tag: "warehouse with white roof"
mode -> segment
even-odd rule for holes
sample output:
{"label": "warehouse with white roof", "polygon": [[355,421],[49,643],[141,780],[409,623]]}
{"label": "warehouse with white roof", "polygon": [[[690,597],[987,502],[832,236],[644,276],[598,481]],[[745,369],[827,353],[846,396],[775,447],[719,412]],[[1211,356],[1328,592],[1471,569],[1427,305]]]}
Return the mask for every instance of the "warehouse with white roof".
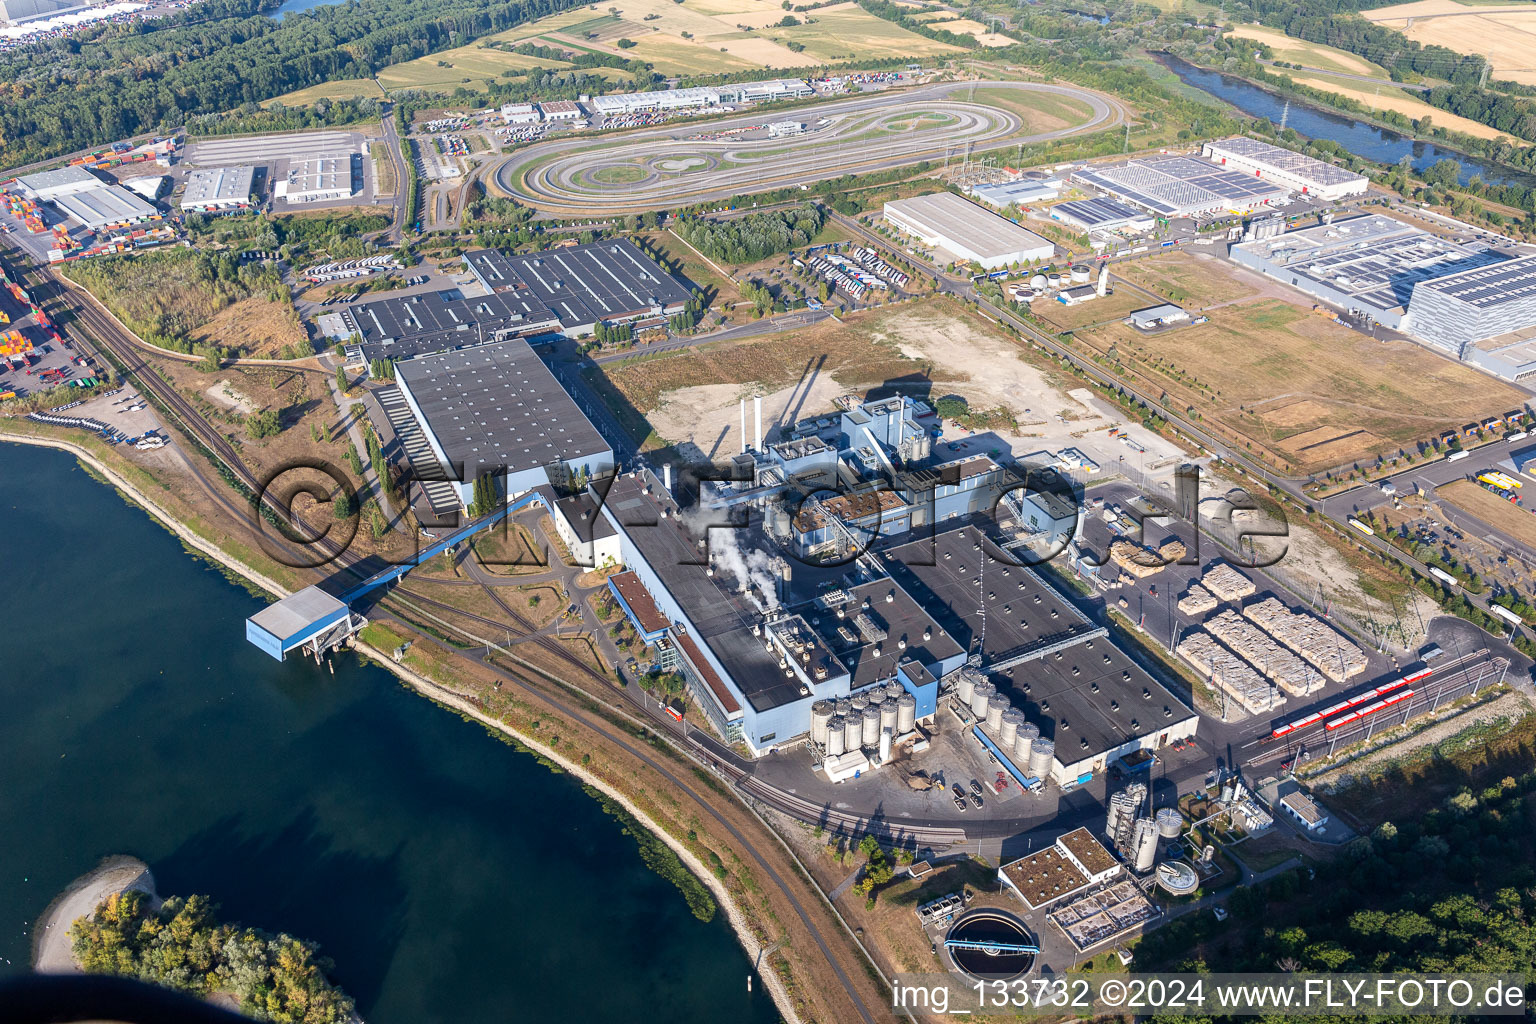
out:
{"label": "warehouse with white roof", "polygon": [[189,174],[180,205],[184,212],[212,212],[246,208],[250,206],[255,171],[254,167],[247,165],[194,170]]}
{"label": "warehouse with white roof", "polygon": [[884,219],[901,231],[954,256],[957,260],[976,263],[988,270],[1052,259],[1056,250],[1052,242],[948,191],[884,203]]}
{"label": "warehouse with white roof", "polygon": [[1338,166],[1265,142],[1243,136],[1205,143],[1201,153],[1212,161],[1277,183],[1293,191],[1329,200],[1336,200],[1355,195],[1363,195],[1368,189],[1368,178]]}

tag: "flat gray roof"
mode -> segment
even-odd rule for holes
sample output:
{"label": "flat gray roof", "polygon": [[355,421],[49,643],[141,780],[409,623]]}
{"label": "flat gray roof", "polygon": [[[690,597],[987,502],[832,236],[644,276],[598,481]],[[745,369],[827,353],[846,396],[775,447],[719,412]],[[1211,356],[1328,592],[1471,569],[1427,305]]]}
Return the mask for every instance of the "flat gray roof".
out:
{"label": "flat gray roof", "polygon": [[105,184],[104,180],[82,167],[73,166],[66,167],[19,176],[17,180],[22,187],[34,193],[44,193],[56,188],[75,186],[100,186]]}
{"label": "flat gray roof", "polygon": [[59,195],[51,200],[60,210],[91,228],[146,219],[158,215],[159,211],[136,194],[120,186],[113,185],[100,187],[83,192]]}
{"label": "flat gray roof", "polygon": [[609,320],[620,320],[680,307],[690,298],[689,291],[628,239],[610,239],[582,245],[523,254],[505,254],[497,250],[479,250],[465,254],[466,263],[482,285],[494,292],[519,291],[552,310],[566,330]]}
{"label": "flat gray roof", "polygon": [[524,339],[512,339],[406,360],[396,365],[397,380],[410,393],[450,462],[456,467],[462,464],[466,482],[500,466],[514,473],[565,461],[577,461],[611,454],[611,448]]}
{"label": "flat gray roof", "polygon": [[897,213],[927,228],[929,233],[949,239],[986,258],[1006,256],[1014,253],[1054,245],[1050,241],[1009,221],[958,195],[946,191],[885,203],[885,211]]}
{"label": "flat gray roof", "polygon": [[327,617],[346,609],[346,604],[316,586],[310,586],[278,601],[250,617],[250,621],[280,640],[285,641]]}
{"label": "flat gray roof", "polygon": [[252,192],[255,167],[247,165],[194,170],[189,174],[181,203],[183,208],[196,205],[237,203],[248,201]]}

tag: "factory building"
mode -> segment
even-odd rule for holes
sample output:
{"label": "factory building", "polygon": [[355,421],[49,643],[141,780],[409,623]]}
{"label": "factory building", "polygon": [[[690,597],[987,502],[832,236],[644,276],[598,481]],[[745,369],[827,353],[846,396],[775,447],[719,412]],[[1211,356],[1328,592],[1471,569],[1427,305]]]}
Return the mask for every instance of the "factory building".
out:
{"label": "factory building", "polygon": [[1434,346],[1506,379],[1521,380],[1536,375],[1536,256],[1527,256],[1414,283],[1408,307],[1408,331]]}
{"label": "factory building", "polygon": [[340,328],[334,334],[342,339],[357,335],[364,358],[398,360],[513,338],[558,334],[561,320],[546,306],[528,293],[504,292],[469,298],[453,290],[386,296],[368,301],[355,302],[339,312]]}
{"label": "factory building", "polygon": [[1113,199],[1096,198],[1092,199],[1067,201],[1051,207],[1050,214],[1052,218],[1084,232],[1122,232],[1137,233],[1149,231],[1155,226],[1154,218],[1141,210]]}
{"label": "factory building", "polygon": [[251,204],[255,167],[246,165],[240,166],[193,170],[189,174],[180,204],[181,211],[205,213],[248,209]]}
{"label": "factory building", "polygon": [[85,5],[79,0],[0,0],[0,22],[19,22],[75,9]]}
{"label": "factory building", "polygon": [[620,116],[640,112],[698,109],[734,103],[753,102],[767,102],[814,95],[814,90],[801,79],[777,79],[756,82],[603,95],[594,97],[587,103],[597,115]]}
{"label": "factory building", "polygon": [[1364,176],[1334,165],[1266,142],[1244,137],[1235,137],[1207,143],[1202,147],[1202,154],[1216,163],[1275,183],[1289,190],[1332,201],[1366,193],[1369,182]]}
{"label": "factory building", "polygon": [[561,100],[542,102],[538,106],[545,120],[555,122],[580,119],[583,115],[582,108],[575,101]]}
{"label": "factory building", "polygon": [[93,189],[56,195],[50,202],[61,212],[93,232],[161,219],[160,211],[135,193],[116,185],[99,185]]}
{"label": "factory building", "polygon": [[998,872],[998,879],[1002,887],[1011,892],[1035,911],[1120,875],[1123,867],[1086,828],[1078,828],[1060,837],[1050,846],[1003,865]]}
{"label": "factory building", "polygon": [[276,185],[274,195],[291,203],[308,203],[330,201],[348,198],[355,193],[353,156],[346,153],[308,157],[290,162],[286,175]]}
{"label": "factory building", "polygon": [[530,103],[506,103],[500,109],[500,114],[504,122],[508,124],[532,124],[539,123],[543,118],[538,108]]}
{"label": "factory building", "polygon": [[508,499],[546,485],[567,492],[576,480],[611,474],[614,462],[612,449],[524,339],[513,339],[404,360],[395,367],[399,390],[436,459],[447,474],[465,509],[472,503],[474,481],[489,473],[499,492]]}
{"label": "factory building", "polygon": [[1290,200],[1290,191],[1282,185],[1195,157],[1167,156],[1134,159],[1118,165],[1093,165],[1072,172],[1071,179],[1073,183],[1163,218],[1196,218],[1248,212]]}
{"label": "factory building", "polygon": [[[1232,245],[1230,259],[1346,310],[1358,311],[1389,327],[1412,330],[1405,324],[1410,300],[1420,283],[1486,267],[1506,260],[1502,254],[1485,248],[1456,243],[1383,215],[1371,214]],[[1455,357],[1470,336],[1458,325],[1434,325],[1426,315],[1421,321],[1434,335],[1419,335]],[[1436,303],[1437,298],[1428,298],[1425,305]]]}
{"label": "factory building", "polygon": [[559,329],[569,337],[589,336],[597,325],[661,319],[680,312],[689,299],[689,291],[628,239],[612,239],[572,247],[525,254],[505,254],[496,250],[478,250],[465,254],[465,266],[484,290],[494,294],[518,294],[548,309],[559,320]]}
{"label": "factory building", "polygon": [[993,207],[1004,208],[1014,205],[1021,206],[1058,199],[1064,182],[1057,178],[1041,179],[1022,178],[1018,180],[1000,183],[973,185],[967,190],[973,197]]}
{"label": "factory building", "polygon": [[885,220],[898,229],[948,253],[958,261],[978,264],[988,270],[1048,260],[1054,256],[1055,248],[1051,242],[953,193],[938,193],[884,203]]}
{"label": "factory building", "polygon": [[16,181],[28,198],[38,201],[52,201],[62,196],[78,194],[100,188],[107,184],[103,179],[78,166],[68,166],[62,168],[18,176]]}

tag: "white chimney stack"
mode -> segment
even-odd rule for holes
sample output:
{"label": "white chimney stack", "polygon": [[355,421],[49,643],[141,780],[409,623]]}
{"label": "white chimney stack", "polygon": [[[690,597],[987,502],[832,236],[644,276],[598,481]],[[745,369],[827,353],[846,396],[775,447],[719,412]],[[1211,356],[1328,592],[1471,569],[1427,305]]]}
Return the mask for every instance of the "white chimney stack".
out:
{"label": "white chimney stack", "polygon": [[670,464],[665,464],[663,468],[663,480],[665,489],[666,489],[670,495],[671,488],[671,471]]}
{"label": "white chimney stack", "polygon": [[745,399],[741,399],[740,404],[741,453],[745,454],[747,450],[747,446],[748,438],[746,426],[746,416]]}
{"label": "white chimney stack", "polygon": [[1109,274],[1108,263],[1101,265],[1098,279],[1097,290],[1097,294],[1100,298],[1106,296],[1107,292]]}
{"label": "white chimney stack", "polygon": [[755,447],[760,453],[763,449],[762,416],[761,397],[754,397],[754,404],[755,430]]}

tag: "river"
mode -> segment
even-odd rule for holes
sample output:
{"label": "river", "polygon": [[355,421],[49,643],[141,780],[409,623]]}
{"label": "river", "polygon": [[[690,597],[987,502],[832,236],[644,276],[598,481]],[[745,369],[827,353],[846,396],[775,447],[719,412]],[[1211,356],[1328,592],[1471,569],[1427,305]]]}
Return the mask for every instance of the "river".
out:
{"label": "river", "polygon": [[26,972],[32,923],[60,890],[107,855],[124,853],[148,862],[162,894],[210,893],[229,919],[318,941],[369,1024],[569,1019],[772,1023],[780,1017],[760,983],[747,990],[750,964],[720,913],[707,925],[691,916],[678,889],[643,867],[634,841],[572,780],[405,689],[389,674],[352,656],[338,658],[335,676],[303,660],[279,664],[243,641],[242,619],[266,604],[186,552],[174,537],[62,453],[0,443],[0,523],[9,611],[0,681],[0,959],[0,974]]}
{"label": "river", "polygon": [[290,13],[305,12],[320,6],[344,2],[344,0],[284,0],[281,4],[264,12],[270,17],[279,19]]}
{"label": "river", "polygon": [[1415,169],[1422,171],[1442,159],[1456,160],[1461,166],[1460,179],[1463,183],[1478,175],[1486,182],[1536,187],[1536,175],[1482,161],[1434,143],[1416,140],[1400,134],[1271,93],[1241,78],[1199,68],[1171,55],[1160,55],[1160,62],[1187,84],[1204,91],[1251,116],[1267,118],[1278,125],[1284,115],[1286,125],[1306,137],[1333,140],[1360,157],[1390,166],[1408,155]]}

